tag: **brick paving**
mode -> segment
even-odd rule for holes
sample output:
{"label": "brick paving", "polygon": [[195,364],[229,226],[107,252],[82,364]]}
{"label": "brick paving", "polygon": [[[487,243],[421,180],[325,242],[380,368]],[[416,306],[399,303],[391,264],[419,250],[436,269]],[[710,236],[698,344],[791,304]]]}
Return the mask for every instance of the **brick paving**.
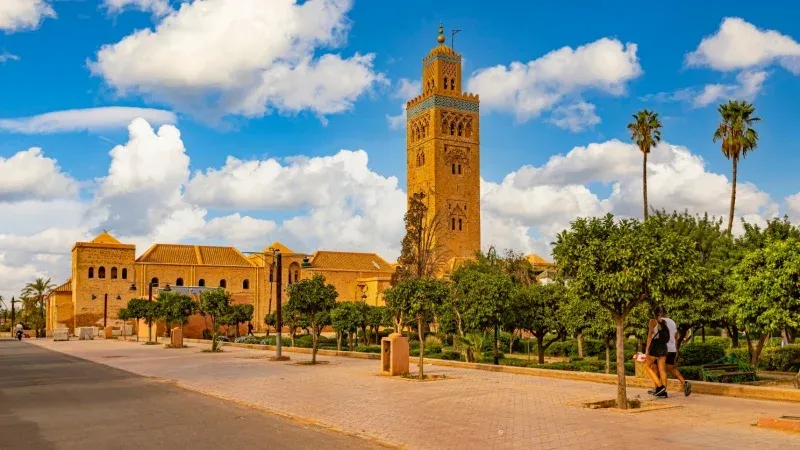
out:
{"label": "brick paving", "polygon": [[[453,449],[458,448],[637,448],[665,444],[671,448],[800,448],[800,438],[797,434],[753,427],[759,417],[800,416],[800,404],[697,395],[685,398],[680,394],[661,401],[679,408],[633,413],[610,410],[589,410],[573,405],[581,402],[615,398],[615,387],[603,384],[444,367],[426,366],[426,373],[446,375],[447,379],[422,383],[379,376],[379,361],[332,357],[320,357],[328,365],[308,366],[295,363],[311,359],[305,355],[289,353],[292,359],[288,364],[266,360],[273,352],[226,347],[222,354],[201,353],[207,345],[192,344],[190,349],[167,350],[157,346],[103,340],[59,342],[30,340],[38,345],[142,375],[172,380],[185,387],[260,407],[266,410],[307,420],[352,433],[409,448]],[[643,389],[629,388],[629,397],[648,397]]]}

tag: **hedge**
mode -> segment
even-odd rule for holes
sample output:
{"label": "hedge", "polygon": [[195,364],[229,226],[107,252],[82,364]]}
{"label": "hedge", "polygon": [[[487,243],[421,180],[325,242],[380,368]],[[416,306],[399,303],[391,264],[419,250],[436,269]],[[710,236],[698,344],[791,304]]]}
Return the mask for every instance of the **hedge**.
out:
{"label": "hedge", "polygon": [[[762,350],[757,368],[761,370],[795,372],[800,370],[800,344],[790,344],[784,347],[767,347]],[[745,346],[744,348],[730,349],[729,355],[733,355],[743,362],[750,362],[750,355],[748,350]]]}
{"label": "hedge", "polygon": [[725,350],[719,342],[696,342],[684,345],[680,349],[678,364],[681,366],[698,366],[711,363],[725,357]]}

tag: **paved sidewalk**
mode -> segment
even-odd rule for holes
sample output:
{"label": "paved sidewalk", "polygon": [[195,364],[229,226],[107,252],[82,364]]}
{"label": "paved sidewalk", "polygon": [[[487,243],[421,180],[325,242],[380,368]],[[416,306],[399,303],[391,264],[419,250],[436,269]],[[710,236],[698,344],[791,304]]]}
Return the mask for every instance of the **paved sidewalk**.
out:
{"label": "paved sidewalk", "polygon": [[[589,410],[571,405],[577,402],[615,398],[615,387],[602,384],[462,369],[426,366],[426,374],[445,374],[448,379],[421,383],[379,376],[379,361],[321,357],[330,364],[311,367],[295,363],[310,360],[306,355],[291,354],[291,363],[269,362],[272,352],[225,347],[224,354],[201,353],[205,345],[193,344],[190,349],[170,350],[155,346],[104,340],[59,342],[36,340],[35,344],[142,375],[170,379],[185,387],[261,407],[267,410],[309,420],[335,428],[411,448],[637,448],[666,445],[670,448],[800,448],[798,435],[753,427],[759,417],[800,416],[799,404],[696,395],[686,398],[679,394],[663,401],[681,408],[627,414],[611,410]],[[648,398],[643,389],[629,389],[629,397]]]}

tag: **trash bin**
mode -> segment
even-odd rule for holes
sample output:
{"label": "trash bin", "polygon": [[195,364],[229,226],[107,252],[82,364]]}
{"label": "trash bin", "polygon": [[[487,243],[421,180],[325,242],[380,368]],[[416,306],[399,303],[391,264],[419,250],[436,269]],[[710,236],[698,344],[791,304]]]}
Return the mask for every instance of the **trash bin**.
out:
{"label": "trash bin", "polygon": [[104,338],[107,339],[113,339],[113,327],[111,326],[106,326],[104,329]]}
{"label": "trash bin", "polygon": [[404,374],[409,372],[409,344],[408,339],[397,333],[393,333],[381,340],[381,373],[385,375],[395,376]]}

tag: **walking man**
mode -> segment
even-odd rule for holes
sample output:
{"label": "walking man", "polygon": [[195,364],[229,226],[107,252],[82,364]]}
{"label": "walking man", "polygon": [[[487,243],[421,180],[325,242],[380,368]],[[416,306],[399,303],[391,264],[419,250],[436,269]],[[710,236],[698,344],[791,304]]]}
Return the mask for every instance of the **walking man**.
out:
{"label": "walking man", "polygon": [[667,344],[666,371],[678,380],[682,384],[684,395],[687,396],[691,395],[691,383],[684,378],[677,368],[676,364],[677,352],[676,340],[678,339],[677,327],[676,323],[668,316],[666,309],[662,307],[663,315],[662,321],[668,326],[670,338]]}

